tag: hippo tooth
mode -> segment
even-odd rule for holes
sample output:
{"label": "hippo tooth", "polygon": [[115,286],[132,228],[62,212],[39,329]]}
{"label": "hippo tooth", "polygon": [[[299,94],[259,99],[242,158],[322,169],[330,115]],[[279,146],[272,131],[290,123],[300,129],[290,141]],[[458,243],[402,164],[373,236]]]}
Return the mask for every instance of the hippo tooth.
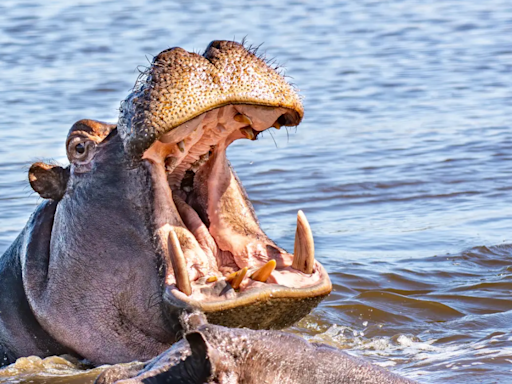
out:
{"label": "hippo tooth", "polygon": [[238,289],[240,286],[247,272],[248,268],[246,267],[245,267],[237,272],[236,273],[231,283],[232,288],[234,289]]}
{"label": "hippo tooth", "polygon": [[185,150],[185,145],[184,140],[181,140],[181,141],[177,143],[178,148],[182,154]]}
{"label": "hippo tooth", "polygon": [[268,262],[262,267],[258,270],[252,274],[251,279],[256,281],[265,282],[266,282],[276,267],[276,262],[275,260],[271,260]]}
{"label": "hippo tooth", "polygon": [[246,128],[241,128],[240,130],[242,133],[247,139],[254,140],[256,139],[256,135],[254,131],[251,127],[244,127]]}
{"label": "hippo tooth", "polygon": [[281,123],[280,125],[277,120],[276,120],[272,126],[273,127],[277,129],[278,131],[281,127]]}
{"label": "hippo tooth", "polygon": [[176,281],[176,285],[179,290],[189,296],[191,295],[192,291],[188,273],[186,268],[186,261],[178,239],[176,234],[172,229],[169,234],[169,249],[170,257]]}
{"label": "hippo tooth", "polygon": [[237,272],[233,272],[231,273],[230,274],[226,276],[225,280],[228,282],[234,281],[233,280],[237,274]]}
{"label": "hippo tooth", "polygon": [[219,279],[218,278],[217,276],[211,276],[206,279],[206,283],[210,283],[215,282]]}
{"label": "hippo tooth", "polygon": [[301,271],[307,274],[312,274],[315,260],[314,255],[314,242],[312,232],[306,217],[300,209],[297,216],[297,224],[294,248],[294,257],[292,265],[293,268]]}
{"label": "hippo tooth", "polygon": [[232,118],[236,121],[242,123],[246,125],[252,126],[252,121],[248,116],[239,113]]}

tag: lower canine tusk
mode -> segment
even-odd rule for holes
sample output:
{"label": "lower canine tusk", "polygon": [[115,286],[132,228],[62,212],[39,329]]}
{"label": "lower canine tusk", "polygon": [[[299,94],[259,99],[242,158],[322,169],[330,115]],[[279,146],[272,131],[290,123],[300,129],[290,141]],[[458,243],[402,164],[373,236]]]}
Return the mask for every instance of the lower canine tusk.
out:
{"label": "lower canine tusk", "polygon": [[312,232],[306,217],[303,212],[299,209],[297,219],[297,224],[294,248],[294,256],[292,266],[292,268],[299,270],[306,274],[310,274],[313,272],[315,259],[314,256],[314,242]]}
{"label": "lower canine tusk", "polygon": [[275,260],[271,260],[268,262],[262,267],[258,270],[252,274],[251,279],[256,281],[265,282],[266,282],[276,267],[276,262]]}
{"label": "lower canine tusk", "polygon": [[172,229],[169,234],[169,252],[172,265],[176,281],[176,285],[179,290],[190,297],[192,291],[188,273],[187,270],[186,261],[178,239],[176,233]]}

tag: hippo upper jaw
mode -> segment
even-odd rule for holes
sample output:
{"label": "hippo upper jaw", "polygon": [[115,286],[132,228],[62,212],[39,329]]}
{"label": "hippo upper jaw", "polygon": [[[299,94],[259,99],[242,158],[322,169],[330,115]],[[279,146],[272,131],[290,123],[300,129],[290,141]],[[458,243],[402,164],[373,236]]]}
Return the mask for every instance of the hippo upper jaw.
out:
{"label": "hippo upper jaw", "polygon": [[271,127],[279,128],[284,125],[298,125],[303,115],[302,105],[296,92],[280,75],[241,45],[233,42],[218,41],[210,44],[203,57],[177,48],[165,51],[156,57],[145,78],[123,104],[118,128],[128,156],[135,162],[141,161],[151,174],[154,199],[153,208],[155,241],[164,269],[164,297],[172,310],[193,307],[204,311],[212,322],[226,325],[259,328],[280,328],[290,325],[304,316],[330,292],[332,287],[326,271],[314,258],[313,238],[305,216],[299,212],[294,256],[276,245],[262,230],[246,193],[226,157],[226,148],[237,139],[256,139],[259,133]]}

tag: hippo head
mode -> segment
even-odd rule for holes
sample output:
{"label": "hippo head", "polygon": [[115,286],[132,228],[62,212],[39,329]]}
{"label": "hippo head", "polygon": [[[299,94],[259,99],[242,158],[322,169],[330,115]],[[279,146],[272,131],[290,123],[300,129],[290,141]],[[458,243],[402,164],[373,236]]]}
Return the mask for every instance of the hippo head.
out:
{"label": "hippo head", "polygon": [[31,306],[39,322],[60,342],[93,362],[111,363],[150,358],[169,347],[180,331],[179,315],[183,310],[198,309],[205,313],[210,322],[231,327],[283,328],[302,318],[332,290],[326,270],[315,259],[311,230],[303,213],[299,211],[294,254],[289,253],[270,240],[260,227],[253,208],[244,189],[226,157],[226,148],[236,139],[254,139],[268,127],[297,126],[302,119],[303,109],[299,96],[283,77],[253,53],[236,42],[213,41],[202,56],[174,47],[159,54],[122,105],[118,125],[112,125],[90,120],[79,121],[69,131],[66,150],[71,165],[65,169],[38,163],[31,168],[29,175],[32,187],[49,201],[46,206],[53,219],[40,225],[40,238],[47,239],[36,247],[48,256],[44,261],[25,262],[24,274],[30,277],[25,284]]}

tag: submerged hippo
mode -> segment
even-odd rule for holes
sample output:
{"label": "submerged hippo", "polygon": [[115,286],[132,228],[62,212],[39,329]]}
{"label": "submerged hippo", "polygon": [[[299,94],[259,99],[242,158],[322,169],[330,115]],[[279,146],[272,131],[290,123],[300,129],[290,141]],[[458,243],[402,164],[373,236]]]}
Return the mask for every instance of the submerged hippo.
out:
{"label": "submerged hippo", "polygon": [[115,366],[104,371],[96,380],[95,384],[219,384],[411,384],[415,382],[398,376],[365,361],[326,345],[308,343],[300,337],[279,331],[256,331],[245,329],[231,329],[220,326],[205,324],[199,324],[185,334],[185,338],[172,346],[169,350],[147,363],[133,365],[129,367]]}
{"label": "submerged hippo", "polygon": [[204,312],[211,323],[234,327],[248,327],[258,329],[283,328],[302,318],[332,290],[326,270],[315,259],[311,230],[303,213],[298,214],[294,254],[286,252],[264,234],[245,191],[226,157],[226,148],[236,139],[254,139],[268,127],[295,126],[301,122],[303,109],[299,96],[287,82],[261,59],[238,43],[225,41],[213,41],[202,56],[179,48],[168,49],[155,57],[151,66],[122,105],[117,126],[90,120],[78,121],[70,130],[66,143],[69,166],[65,168],[41,163],[34,164],[29,171],[30,186],[45,199],[32,215],[23,231],[0,259],[0,365],[8,364],[21,356],[33,355],[44,356],[66,353],[87,359],[94,364],[147,360],[170,348],[180,330],[179,315],[185,308],[195,308]]}

